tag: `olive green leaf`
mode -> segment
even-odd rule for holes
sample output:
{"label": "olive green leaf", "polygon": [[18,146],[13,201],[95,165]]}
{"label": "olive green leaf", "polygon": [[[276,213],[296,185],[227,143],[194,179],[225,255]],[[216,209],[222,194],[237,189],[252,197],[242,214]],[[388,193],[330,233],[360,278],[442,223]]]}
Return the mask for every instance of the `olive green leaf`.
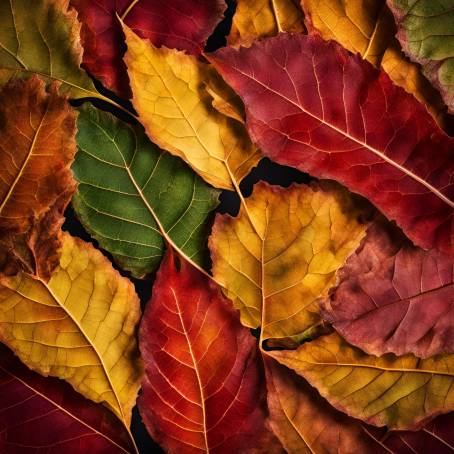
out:
{"label": "olive green leaf", "polygon": [[0,84],[6,82],[13,77],[26,77],[33,73],[37,74],[47,81],[55,80],[61,82],[60,93],[66,93],[73,98],[96,97],[102,99],[107,99],[97,92],[90,78],[80,67],[82,52],[79,35],[80,25],[77,20],[77,12],[72,9],[68,10],[69,0],[7,0],[0,2]]}
{"label": "olive green leaf", "polygon": [[453,1],[415,0],[388,0],[388,4],[393,12],[398,28],[397,36],[405,52],[411,60],[421,64],[425,75],[440,92],[450,112],[454,114],[454,5]]}
{"label": "olive green leaf", "polygon": [[79,185],[72,204],[86,229],[109,252],[120,266],[139,277],[153,271],[159,264],[167,242],[188,260],[199,267],[204,265],[204,254],[210,219],[210,212],[216,207],[219,192],[206,184],[179,159],[161,151],[158,147],[150,142],[141,128],[130,126],[107,113],[86,106],[80,109],[77,140],[79,150],[72,168]]}

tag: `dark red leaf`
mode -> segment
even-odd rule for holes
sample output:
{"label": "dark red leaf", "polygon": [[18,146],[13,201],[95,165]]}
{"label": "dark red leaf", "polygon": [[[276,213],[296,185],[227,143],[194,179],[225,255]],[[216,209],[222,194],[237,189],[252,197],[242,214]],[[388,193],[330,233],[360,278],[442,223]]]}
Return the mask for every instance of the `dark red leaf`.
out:
{"label": "dark red leaf", "polygon": [[353,56],[336,43],[323,41],[320,37],[297,34],[281,34],[276,37],[263,40],[248,48],[224,48],[209,57],[226,80],[241,96],[246,106],[249,132],[264,154],[280,163],[292,166],[318,177],[338,180],[350,189],[370,199],[388,218],[396,221],[413,241],[424,248],[436,247],[451,254],[453,247],[454,169],[453,140],[440,130],[425,108],[414,97],[392,83],[386,74],[377,70],[358,56]]}
{"label": "dark red leaf", "polygon": [[28,369],[4,346],[0,344],[0,453],[5,454],[35,454],[39,453],[54,454],[78,454],[82,453],[99,454],[115,454],[136,452],[126,429],[118,419],[101,405],[97,405],[78,394],[65,382],[51,377],[45,378]]}
{"label": "dark red leaf", "polygon": [[330,296],[322,302],[322,313],[324,318],[330,322],[345,339],[371,354],[380,355],[391,352],[400,355],[412,353],[419,357],[426,357],[441,353],[450,353],[454,351],[454,262],[452,257],[437,250],[425,251],[410,244],[406,238],[390,226],[376,224],[370,228],[360,248],[348,260],[346,264],[339,272],[337,287],[332,290]]}
{"label": "dark red leaf", "polygon": [[79,14],[79,19],[82,23],[83,63],[90,73],[101,80],[106,87],[114,91],[122,97],[129,98],[131,94],[125,65],[123,61],[123,56],[126,49],[123,33],[117,15],[136,33],[143,38],[150,39],[156,47],[164,46],[186,51],[191,54],[197,55],[201,53],[208,38],[221,18],[226,6],[224,0],[143,0],[138,2],[131,0],[71,0],[71,5],[75,7]]}

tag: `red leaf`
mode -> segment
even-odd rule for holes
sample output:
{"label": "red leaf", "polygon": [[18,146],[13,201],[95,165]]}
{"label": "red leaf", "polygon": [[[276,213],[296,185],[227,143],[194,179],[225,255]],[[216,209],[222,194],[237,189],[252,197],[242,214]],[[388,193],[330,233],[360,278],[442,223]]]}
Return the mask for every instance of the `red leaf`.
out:
{"label": "red leaf", "polygon": [[139,398],[139,409],[145,424],[155,440],[168,452],[187,453],[203,452],[218,453],[249,452],[267,443],[265,452],[272,452],[274,442],[271,433],[265,429],[265,394],[262,365],[257,353],[256,342],[248,330],[241,325],[237,315],[220,292],[205,276],[183,261],[178,270],[170,251],[162,263],[154,285],[152,299],[147,305],[140,329],[140,348],[146,367],[146,375],[142,384],[143,392]]}
{"label": "red leaf", "polygon": [[75,7],[79,14],[79,19],[82,23],[82,41],[84,49],[83,60],[84,65],[90,73],[101,80],[106,87],[114,91],[122,97],[129,98],[131,94],[128,82],[126,67],[123,61],[123,56],[126,49],[123,33],[117,15],[136,33],[143,38],[150,39],[156,47],[164,46],[186,51],[191,54],[197,55],[201,53],[208,38],[221,18],[226,6],[223,0],[199,0],[195,1],[175,0],[143,0],[136,3],[132,0],[71,0],[71,5]]}
{"label": "red leaf", "polygon": [[410,244],[402,235],[389,227],[377,224],[371,227],[363,243],[338,274],[338,285],[323,303],[323,317],[330,322],[343,337],[368,353],[376,355],[392,352],[398,355],[413,353],[419,357],[426,357],[441,353],[450,353],[454,351],[454,263],[452,257],[437,250],[425,251]]}
{"label": "red leaf", "polygon": [[73,390],[71,386],[60,380],[52,378],[45,378],[28,369],[5,347],[0,344],[0,453],[5,454],[34,454],[38,453],[55,454],[77,454],[81,453],[102,454],[132,453],[136,452],[129,435],[122,423],[103,407],[84,398]]}
{"label": "red leaf", "polygon": [[425,109],[414,97],[392,83],[386,74],[377,70],[358,56],[353,56],[336,43],[323,41],[320,37],[295,34],[281,34],[276,37],[260,41],[251,47],[238,50],[225,47],[209,57],[226,80],[242,97],[247,109],[247,123],[250,134],[264,154],[280,163],[293,166],[317,177],[337,179],[351,190],[369,198],[387,217],[397,222],[414,242],[425,248],[435,247],[448,252],[453,251],[454,163],[452,149],[454,141],[442,132]]}

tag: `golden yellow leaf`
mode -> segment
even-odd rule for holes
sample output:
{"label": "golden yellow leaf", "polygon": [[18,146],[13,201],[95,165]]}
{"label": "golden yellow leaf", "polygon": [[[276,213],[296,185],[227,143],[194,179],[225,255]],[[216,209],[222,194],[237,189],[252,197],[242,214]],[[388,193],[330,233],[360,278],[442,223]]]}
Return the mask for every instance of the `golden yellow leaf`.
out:
{"label": "golden yellow leaf", "polygon": [[125,57],[133,96],[133,104],[149,137],[162,148],[183,159],[211,185],[225,189],[237,188],[239,182],[258,162],[260,155],[250,139],[243,124],[222,114],[212,106],[212,98],[205,88],[205,81],[214,74],[212,67],[183,52],[163,47],[157,49],[151,42],[142,40],[123,24],[128,50]]}
{"label": "golden yellow leaf", "polygon": [[411,62],[405,57],[395,36],[395,26],[393,17],[389,9],[386,5],[386,0],[360,0],[356,2],[350,2],[346,0],[301,0],[305,15],[308,28],[315,28],[325,40],[333,39],[352,52],[360,53],[362,57],[376,66],[381,66],[394,82],[416,97],[420,101],[425,104],[430,112],[443,127],[444,122],[443,115],[446,110],[439,94],[422,74],[418,65]]}
{"label": "golden yellow leaf", "polygon": [[441,413],[446,413],[454,409],[454,355],[438,355],[425,359],[420,359],[412,355],[398,356],[391,354],[378,357],[367,354],[343,340],[336,332],[328,336],[323,336],[292,351],[274,351],[268,353],[282,364],[294,370],[308,381],[313,386],[334,406],[344,412],[365,422],[379,426],[387,425],[391,429],[418,429],[431,418]]}
{"label": "golden yellow leaf", "polygon": [[226,116],[234,119],[244,124],[245,122],[245,116],[244,105],[240,97],[222,80],[214,69],[210,72],[210,76],[205,83],[205,88],[212,98],[212,106],[221,113]]}
{"label": "golden yellow leaf", "polygon": [[249,46],[257,39],[276,35],[280,31],[293,32],[304,32],[303,18],[303,14],[299,5],[299,0],[237,0],[237,6],[235,14],[233,17],[231,30],[228,40],[229,45],[237,47],[241,45],[245,46]]}
{"label": "golden yellow leaf", "polygon": [[63,233],[60,263],[54,271],[48,283],[23,272],[11,278],[0,277],[0,339],[14,351],[26,365],[45,376],[50,375],[64,379],[83,395],[96,402],[101,402],[114,412],[129,427],[131,416],[131,410],[135,403],[142,373],[136,341],[136,328],[140,315],[139,301],[131,282],[114,270],[106,258],[89,244]]}
{"label": "golden yellow leaf", "polygon": [[314,186],[294,185],[287,189],[270,186],[265,183],[257,184],[251,197],[246,200],[247,211],[243,205],[237,217],[233,218],[228,215],[217,215],[209,242],[213,263],[213,277],[224,287],[226,294],[240,311],[242,324],[252,328],[262,327],[262,338],[299,339],[320,322],[316,301],[333,285],[336,271],[357,247],[365,232],[366,226],[358,221],[361,211],[353,202],[348,192],[334,183],[324,182]]}

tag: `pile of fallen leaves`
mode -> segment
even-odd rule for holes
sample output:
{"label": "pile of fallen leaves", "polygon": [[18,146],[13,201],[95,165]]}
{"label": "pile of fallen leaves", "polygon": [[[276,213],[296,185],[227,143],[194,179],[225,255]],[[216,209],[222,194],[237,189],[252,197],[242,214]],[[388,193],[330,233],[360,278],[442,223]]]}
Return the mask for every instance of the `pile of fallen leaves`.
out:
{"label": "pile of fallen leaves", "polygon": [[[454,140],[448,134],[454,109],[454,0],[302,0],[238,0],[226,46],[212,53],[203,48],[228,6],[221,0],[0,0],[0,339],[5,346],[0,349],[0,453],[139,453],[130,429],[132,408],[136,405],[151,437],[169,453],[442,453],[454,451],[454,211]],[[310,174],[312,184],[293,184],[287,188],[259,181],[247,198],[239,186],[263,157]],[[61,230],[69,203],[96,246]],[[221,191],[234,191],[241,202],[237,216],[215,213]],[[145,279],[154,288],[143,313],[131,278]]]}

